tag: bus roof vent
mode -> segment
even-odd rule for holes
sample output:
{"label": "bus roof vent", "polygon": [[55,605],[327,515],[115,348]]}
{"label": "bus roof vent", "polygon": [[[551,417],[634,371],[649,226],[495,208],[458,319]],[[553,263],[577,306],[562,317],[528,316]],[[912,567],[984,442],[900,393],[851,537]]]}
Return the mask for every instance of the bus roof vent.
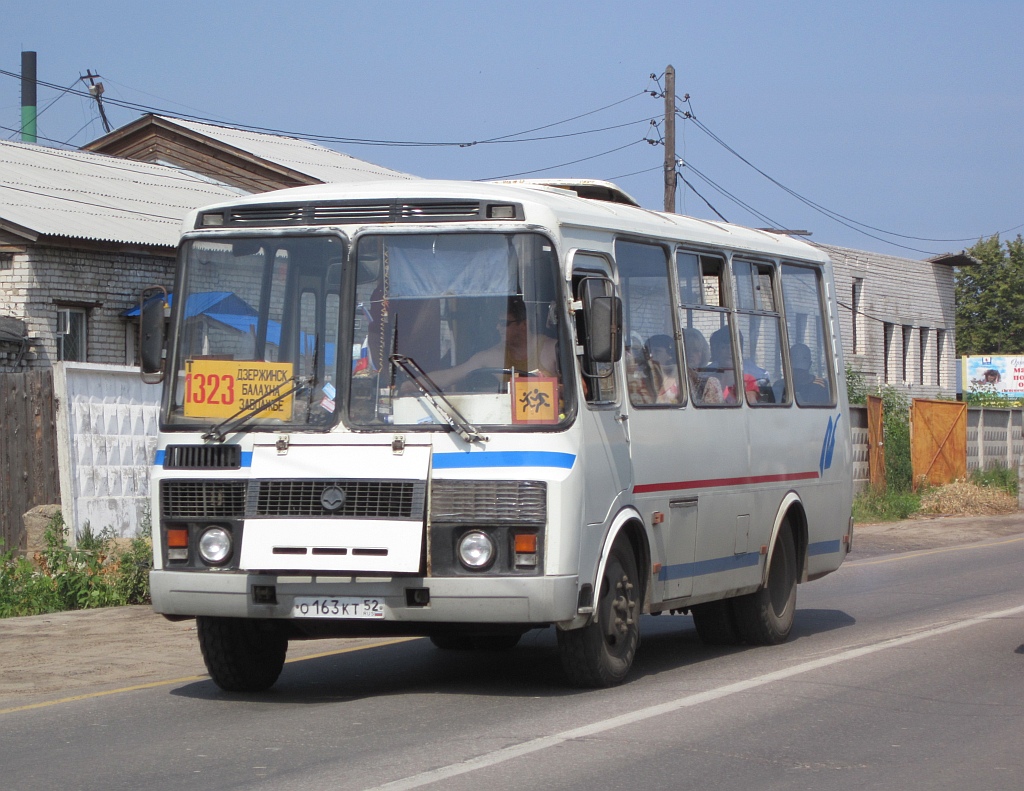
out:
{"label": "bus roof vent", "polygon": [[522,179],[502,181],[498,183],[531,187],[549,188],[560,189],[573,192],[579,197],[587,199],[621,204],[639,207],[639,202],[612,182],[592,179]]}
{"label": "bus roof vent", "polygon": [[405,203],[400,206],[401,217],[408,220],[423,219],[473,219],[480,215],[480,203],[476,201],[465,201],[463,202],[431,202]]}

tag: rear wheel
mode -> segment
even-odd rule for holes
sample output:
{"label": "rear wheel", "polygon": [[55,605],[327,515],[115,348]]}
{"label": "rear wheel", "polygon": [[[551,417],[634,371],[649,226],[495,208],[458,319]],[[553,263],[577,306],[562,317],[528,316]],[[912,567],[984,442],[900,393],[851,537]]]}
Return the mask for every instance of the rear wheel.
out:
{"label": "rear wheel", "polygon": [[219,687],[229,692],[253,692],[265,690],[274,684],[281,672],[287,651],[288,640],[278,625],[268,621],[249,619],[197,616],[197,632],[201,650],[209,675]]}
{"label": "rear wheel", "polygon": [[621,537],[614,544],[608,557],[592,622],[582,629],[558,632],[558,643],[564,670],[571,682],[578,686],[589,687],[609,687],[623,682],[629,673],[639,642],[639,619],[642,602],[636,559],[629,541]]}
{"label": "rear wheel", "polygon": [[761,645],[775,645],[783,642],[788,638],[794,622],[797,590],[797,562],[795,542],[788,522],[782,525],[772,556],[765,585],[754,593],[733,600],[733,608],[739,633],[746,643]]}

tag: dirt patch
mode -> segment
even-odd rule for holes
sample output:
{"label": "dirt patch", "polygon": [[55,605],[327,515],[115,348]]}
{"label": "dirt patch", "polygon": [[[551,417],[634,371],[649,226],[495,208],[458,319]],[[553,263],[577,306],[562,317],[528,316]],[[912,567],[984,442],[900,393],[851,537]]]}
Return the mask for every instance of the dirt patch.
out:
{"label": "dirt patch", "polygon": [[959,516],[919,517],[897,522],[877,524],[855,525],[851,558],[935,548],[978,542],[1000,537],[1024,533],[1024,512],[990,516]]}

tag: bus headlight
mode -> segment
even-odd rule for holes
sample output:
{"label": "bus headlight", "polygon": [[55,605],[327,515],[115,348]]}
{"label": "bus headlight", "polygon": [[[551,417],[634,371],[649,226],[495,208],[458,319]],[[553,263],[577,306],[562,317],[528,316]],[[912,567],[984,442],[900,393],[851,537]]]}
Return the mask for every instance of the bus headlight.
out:
{"label": "bus headlight", "polygon": [[491,564],[495,555],[495,545],[490,536],[484,532],[476,530],[464,534],[458,542],[458,556],[463,565],[472,570],[483,570]]}
{"label": "bus headlight", "polygon": [[230,557],[232,549],[231,533],[222,527],[211,527],[203,532],[198,543],[199,554],[205,562],[212,564],[220,564],[224,562]]}

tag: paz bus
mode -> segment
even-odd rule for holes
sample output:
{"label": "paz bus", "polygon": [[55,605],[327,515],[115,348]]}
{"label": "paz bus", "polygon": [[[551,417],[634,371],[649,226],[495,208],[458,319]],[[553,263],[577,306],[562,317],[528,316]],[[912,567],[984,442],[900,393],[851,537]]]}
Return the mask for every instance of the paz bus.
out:
{"label": "paz bus", "polygon": [[213,681],[228,691],[262,690],[277,681],[290,640],[342,636],[422,635],[444,650],[510,650],[529,629],[554,628],[563,671],[575,685],[601,687],[625,681],[639,643],[642,614],[689,614],[702,641],[718,644],[774,644],[786,640],[794,621],[797,585],[836,571],[850,550],[852,485],[849,423],[831,263],[819,249],[785,235],[643,209],[613,184],[594,181],[493,183],[411,180],[303,187],[250,196],[195,211],[186,222],[173,288],[143,294],[140,327],[143,377],[164,383],[152,492],[154,534],[153,607],[170,618],[196,617],[200,647]]}

